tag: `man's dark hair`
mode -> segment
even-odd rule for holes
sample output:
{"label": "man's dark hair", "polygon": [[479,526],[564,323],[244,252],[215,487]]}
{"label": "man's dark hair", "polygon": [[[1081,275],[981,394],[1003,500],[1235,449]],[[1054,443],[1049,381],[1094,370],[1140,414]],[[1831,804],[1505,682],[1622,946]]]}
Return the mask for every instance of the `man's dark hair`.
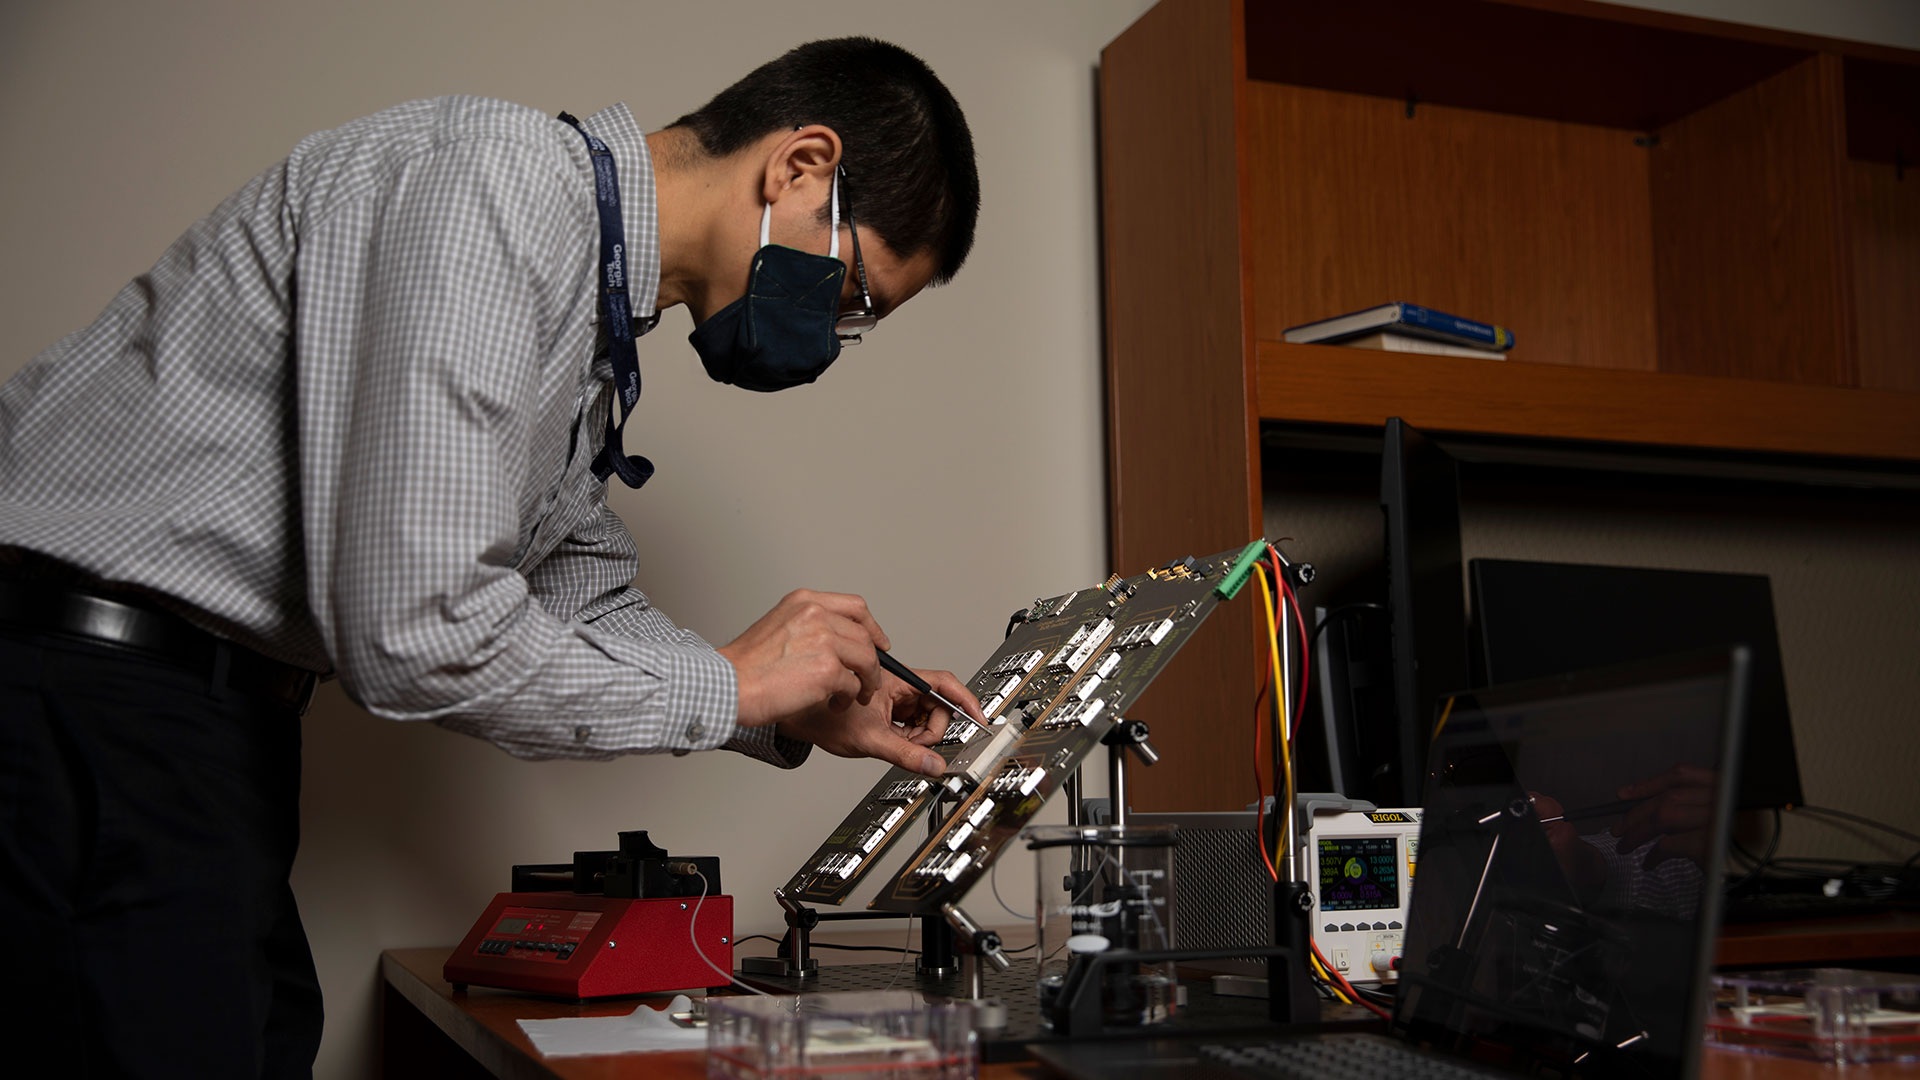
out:
{"label": "man's dark hair", "polygon": [[761,66],[673,125],[691,128],[707,155],[724,158],[771,132],[817,123],[831,127],[842,140],[843,213],[847,194],[856,197],[857,227],[874,230],[904,260],[931,249],[936,259],[935,283],[949,281],[963,264],[972,244],[979,209],[979,185],[970,131],[957,101],[922,60],[898,46],[869,38],[853,37],[807,43]]}

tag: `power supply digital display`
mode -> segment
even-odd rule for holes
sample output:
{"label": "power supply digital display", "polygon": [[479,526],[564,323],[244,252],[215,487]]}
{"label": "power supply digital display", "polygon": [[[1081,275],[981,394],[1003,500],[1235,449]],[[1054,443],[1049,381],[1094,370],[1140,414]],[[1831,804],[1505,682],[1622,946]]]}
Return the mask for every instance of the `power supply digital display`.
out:
{"label": "power supply digital display", "polygon": [[1397,838],[1389,836],[1377,837],[1321,838],[1318,842],[1320,908],[1324,911],[1389,909],[1401,906],[1398,876]]}

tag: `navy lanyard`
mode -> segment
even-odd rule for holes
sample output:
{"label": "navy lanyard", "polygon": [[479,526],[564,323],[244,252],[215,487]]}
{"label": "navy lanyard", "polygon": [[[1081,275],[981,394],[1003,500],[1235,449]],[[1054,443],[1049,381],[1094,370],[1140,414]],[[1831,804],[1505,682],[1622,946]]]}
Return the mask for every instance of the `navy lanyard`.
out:
{"label": "navy lanyard", "polygon": [[[563,111],[558,118],[574,127],[586,140],[596,177],[595,192],[600,231],[602,315],[619,403],[620,419],[616,427],[611,407],[606,418],[604,445],[592,463],[593,474],[603,482],[613,473],[631,488],[640,489],[656,470],[645,456],[625,454],[623,441],[624,429],[642,389],[627,282],[625,245],[616,167],[611,151],[602,140],[587,132],[575,117]],[[641,334],[649,332],[658,321],[657,312],[639,329]]]}

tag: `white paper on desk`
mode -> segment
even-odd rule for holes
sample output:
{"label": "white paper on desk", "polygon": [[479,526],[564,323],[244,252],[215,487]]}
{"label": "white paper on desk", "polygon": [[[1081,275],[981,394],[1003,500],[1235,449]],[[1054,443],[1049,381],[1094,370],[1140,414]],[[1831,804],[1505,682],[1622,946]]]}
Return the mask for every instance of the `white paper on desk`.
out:
{"label": "white paper on desk", "polygon": [[678,1050],[704,1050],[708,1042],[705,1028],[685,1028],[674,1022],[670,1014],[690,1010],[692,1001],[685,995],[676,995],[662,1011],[643,1004],[630,1015],[584,1018],[567,1018],[517,1021],[538,1052],[545,1056],[595,1055]]}

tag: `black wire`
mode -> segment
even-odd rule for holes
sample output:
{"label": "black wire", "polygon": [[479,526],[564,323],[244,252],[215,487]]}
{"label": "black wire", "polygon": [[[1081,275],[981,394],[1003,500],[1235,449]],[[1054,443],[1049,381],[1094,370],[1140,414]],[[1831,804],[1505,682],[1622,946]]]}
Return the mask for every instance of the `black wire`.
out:
{"label": "black wire", "polygon": [[1845,869],[1857,868],[1869,871],[1900,865],[1890,862],[1864,862],[1846,859],[1813,857],[1782,857],[1774,860],[1775,866],[1795,865],[1839,867]]}
{"label": "black wire", "polygon": [[[811,949],[835,949],[845,951],[866,951],[903,952],[909,955],[919,955],[920,949],[906,949],[896,946],[876,946],[836,944],[816,941],[809,944]],[[785,938],[762,934],[755,934],[741,937],[735,939],[736,944],[751,940],[763,940],[779,944],[784,942]],[[1037,943],[1021,947],[1001,950],[1006,954],[1013,955],[1031,951],[1037,947]]]}
{"label": "black wire", "polygon": [[1010,638],[1013,633],[1018,626],[1028,621],[1029,609],[1020,609],[1010,616],[1003,638]]}
{"label": "black wire", "polygon": [[1373,602],[1355,602],[1339,605],[1331,609],[1317,622],[1311,636],[1312,643],[1317,643],[1318,638],[1332,622],[1338,618],[1359,610],[1368,609],[1384,611],[1388,610],[1386,605]]}
{"label": "black wire", "polygon": [[[808,944],[811,949],[829,949],[845,951],[874,951],[900,953],[905,952],[911,955],[917,955],[920,950],[906,949],[897,946],[851,945],[813,941]],[[736,943],[758,939],[781,944],[785,939],[763,934],[755,934],[737,938]]]}
{"label": "black wire", "polygon": [[1909,832],[1876,820],[1846,811],[1804,804],[1793,808],[1798,811],[1835,818],[1878,829],[1920,845],[1920,834]]}
{"label": "black wire", "polygon": [[1359,984],[1352,984],[1356,993],[1370,1000],[1375,1004],[1391,1007],[1396,1001],[1395,995],[1372,987]]}
{"label": "black wire", "polygon": [[1757,858],[1745,851],[1736,839],[1730,839],[1733,850],[1744,856],[1754,864],[1752,869],[1740,880],[1727,887],[1727,892],[1736,892],[1747,887],[1759,878],[1771,863],[1778,849],[1782,832],[1782,822],[1781,813],[1778,808],[1773,808],[1773,825],[1770,841],[1764,854]]}

